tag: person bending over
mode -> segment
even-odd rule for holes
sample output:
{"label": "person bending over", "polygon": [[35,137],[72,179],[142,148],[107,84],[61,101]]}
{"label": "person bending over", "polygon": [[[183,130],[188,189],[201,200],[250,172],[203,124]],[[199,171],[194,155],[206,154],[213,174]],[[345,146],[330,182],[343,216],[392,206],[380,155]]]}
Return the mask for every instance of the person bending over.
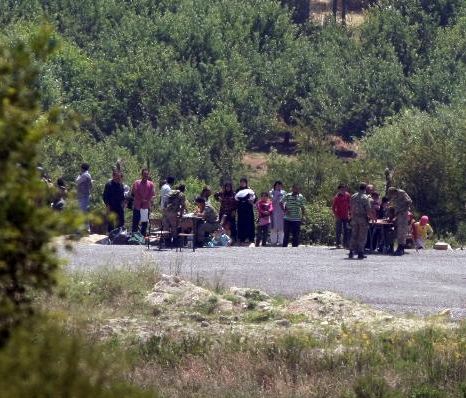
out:
{"label": "person bending over", "polygon": [[216,231],[219,227],[218,217],[217,213],[210,203],[206,202],[205,198],[199,196],[194,200],[197,206],[197,210],[195,213],[195,215],[203,219],[198,225],[197,234],[197,245],[203,246],[205,241],[206,235]]}

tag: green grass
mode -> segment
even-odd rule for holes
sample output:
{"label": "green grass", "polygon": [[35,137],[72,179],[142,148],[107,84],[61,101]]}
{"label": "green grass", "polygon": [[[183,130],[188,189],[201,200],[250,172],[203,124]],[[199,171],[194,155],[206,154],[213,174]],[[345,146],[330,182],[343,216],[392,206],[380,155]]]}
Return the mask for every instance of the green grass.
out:
{"label": "green grass", "polygon": [[124,316],[130,314],[147,314],[151,312],[151,307],[144,301],[145,297],[159,279],[158,269],[151,265],[141,265],[135,272],[123,269],[106,269],[90,272],[76,272],[65,275],[62,280],[54,295],[41,295],[35,299],[46,309],[52,308],[69,313],[76,317],[89,318],[89,314],[105,316]]}
{"label": "green grass", "polygon": [[216,295],[212,295],[205,301],[199,302],[194,308],[194,310],[206,315],[212,315],[215,311],[217,308],[218,303],[219,299]]}

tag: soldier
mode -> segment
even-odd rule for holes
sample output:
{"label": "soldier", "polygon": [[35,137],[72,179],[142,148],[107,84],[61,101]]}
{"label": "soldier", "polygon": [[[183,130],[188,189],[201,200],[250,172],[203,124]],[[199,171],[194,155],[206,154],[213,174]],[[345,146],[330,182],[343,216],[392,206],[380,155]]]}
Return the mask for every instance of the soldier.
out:
{"label": "soldier", "polygon": [[358,255],[358,259],[364,259],[364,248],[366,243],[369,224],[368,220],[371,212],[371,205],[370,198],[366,193],[366,183],[361,183],[359,187],[359,192],[352,195],[350,203],[351,219],[351,226],[352,230],[350,244],[349,258],[352,259],[356,252]]}
{"label": "soldier", "polygon": [[412,200],[406,192],[400,189],[391,186],[388,190],[388,197],[391,201],[391,205],[394,209],[395,217],[394,221],[396,230],[396,239],[398,243],[397,249],[394,254],[400,256],[404,254],[404,250],[406,245],[406,239],[409,227],[408,220],[408,214],[411,203],[412,205]]}
{"label": "soldier", "polygon": [[175,190],[171,190],[166,199],[166,203],[163,212],[163,224],[164,228],[168,230],[175,241],[177,235],[181,217],[182,217],[185,210],[186,203],[186,199],[184,194],[185,190],[185,185],[181,184]]}

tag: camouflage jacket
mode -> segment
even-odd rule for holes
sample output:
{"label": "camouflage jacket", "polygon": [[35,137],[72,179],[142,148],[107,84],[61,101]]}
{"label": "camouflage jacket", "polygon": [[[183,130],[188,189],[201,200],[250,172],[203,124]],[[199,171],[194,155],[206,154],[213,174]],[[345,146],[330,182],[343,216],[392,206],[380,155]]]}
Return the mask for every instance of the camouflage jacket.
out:
{"label": "camouflage jacket", "polygon": [[395,214],[403,213],[408,211],[411,204],[412,204],[412,200],[409,196],[404,190],[398,189],[397,191],[398,193],[395,198],[391,199],[391,203],[395,210]]}
{"label": "camouflage jacket", "polygon": [[371,209],[371,201],[369,196],[363,193],[359,193],[353,194],[350,201],[350,205],[351,217],[354,219],[366,219],[369,217]]}

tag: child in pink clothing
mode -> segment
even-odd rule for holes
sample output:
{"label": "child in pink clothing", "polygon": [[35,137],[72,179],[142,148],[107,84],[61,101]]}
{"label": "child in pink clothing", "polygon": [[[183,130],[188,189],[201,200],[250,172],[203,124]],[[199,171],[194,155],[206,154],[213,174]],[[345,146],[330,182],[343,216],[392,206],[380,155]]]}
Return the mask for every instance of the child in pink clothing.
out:
{"label": "child in pink clothing", "polygon": [[433,236],[433,230],[429,223],[429,219],[427,215],[423,215],[420,219],[420,221],[415,223],[414,226],[415,234],[416,232],[415,239],[416,249],[425,249],[425,241]]}
{"label": "child in pink clothing", "polygon": [[273,211],[273,206],[268,193],[263,191],[261,194],[260,200],[256,203],[256,207],[258,212],[258,233],[256,236],[256,246],[259,246],[262,240],[262,246],[266,246],[269,232],[269,228],[271,223],[271,215]]}

